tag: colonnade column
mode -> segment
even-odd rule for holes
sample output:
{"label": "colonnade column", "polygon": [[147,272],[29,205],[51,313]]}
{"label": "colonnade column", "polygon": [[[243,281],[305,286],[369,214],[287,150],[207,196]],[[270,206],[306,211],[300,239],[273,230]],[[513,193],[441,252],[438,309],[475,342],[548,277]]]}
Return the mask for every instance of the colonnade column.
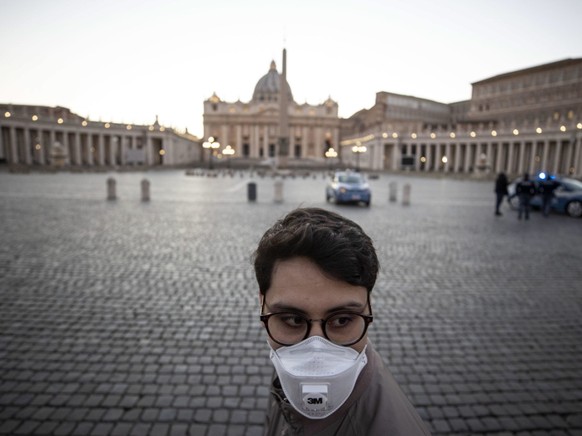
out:
{"label": "colonnade column", "polygon": [[99,133],[98,136],[97,151],[98,163],[101,167],[105,165],[105,159],[104,142],[104,138],[103,134]]}
{"label": "colonnade column", "polygon": [[470,172],[471,164],[471,157],[473,154],[474,149],[475,151],[475,144],[470,142],[468,144],[467,142],[465,157],[463,165],[463,172],[466,173]]}
{"label": "colonnade column", "polygon": [[523,174],[524,170],[525,149],[525,143],[523,140],[519,142],[519,146],[518,167],[518,174]]}
{"label": "colonnade column", "polygon": [[549,141],[548,139],[544,140],[543,151],[543,152],[541,164],[541,169],[547,171],[551,170],[550,169],[548,164],[549,146]]}
{"label": "colonnade column", "polygon": [[93,151],[94,149],[93,138],[92,134],[88,133],[86,133],[86,140],[87,160],[87,164],[93,167],[94,163],[94,158]]}
{"label": "colonnade column", "polygon": [[24,130],[24,135],[23,139],[24,143],[24,156],[25,162],[27,165],[31,165],[32,161],[31,146],[31,138],[30,131],[27,127]]}
{"label": "colonnade column", "polygon": [[582,175],[582,155],[581,150],[582,146],[581,142],[582,138],[582,134],[578,133],[575,137],[576,144],[575,146],[573,163],[574,171],[574,176],[578,176]]}
{"label": "colonnade column", "polygon": [[535,159],[537,155],[538,142],[535,139],[532,143],[531,150],[528,172],[533,174],[536,170],[535,165]]}
{"label": "colonnade column", "polygon": [[82,149],[80,141],[81,141],[80,133],[79,132],[75,132],[74,138],[75,144],[74,143],[75,155],[75,164],[80,165],[84,164],[83,163],[82,154]]}
{"label": "colonnade column", "polygon": [[431,171],[432,153],[432,148],[433,144],[428,143],[426,146],[426,158],[425,171]]}
{"label": "colonnade column", "polygon": [[[45,146],[43,142],[43,132],[41,128],[37,129],[37,140],[35,144],[35,153],[37,153],[38,159],[38,163],[41,165],[45,165]],[[36,150],[36,144],[40,145],[40,149]]]}
{"label": "colonnade column", "polygon": [[13,164],[17,164],[18,162],[18,151],[16,139],[16,131],[14,127],[9,127],[9,133],[11,149],[11,163]]}
{"label": "colonnade column", "polygon": [[553,173],[560,173],[561,149],[562,147],[561,140],[558,138],[556,142],[556,145],[553,168],[554,167]]}
{"label": "colonnade column", "polygon": [[508,145],[509,149],[508,154],[508,158],[506,164],[506,168],[510,174],[513,172],[514,164],[514,150],[515,144],[511,141],[509,141]]}
{"label": "colonnade column", "polygon": [[497,142],[496,144],[495,159],[495,172],[498,173],[502,171],[502,167],[503,147],[503,143],[501,142]]}

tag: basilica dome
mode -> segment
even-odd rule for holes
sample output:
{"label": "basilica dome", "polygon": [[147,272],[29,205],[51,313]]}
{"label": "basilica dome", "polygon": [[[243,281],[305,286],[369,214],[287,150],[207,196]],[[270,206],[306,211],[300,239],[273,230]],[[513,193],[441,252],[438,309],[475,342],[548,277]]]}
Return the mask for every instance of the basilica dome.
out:
{"label": "basilica dome", "polygon": [[[255,87],[252,99],[255,102],[259,102],[266,101],[275,102],[279,100],[279,93],[280,75],[277,70],[275,62],[271,61],[270,69],[267,74],[260,78]],[[287,83],[288,103],[293,101],[292,93],[289,84]]]}

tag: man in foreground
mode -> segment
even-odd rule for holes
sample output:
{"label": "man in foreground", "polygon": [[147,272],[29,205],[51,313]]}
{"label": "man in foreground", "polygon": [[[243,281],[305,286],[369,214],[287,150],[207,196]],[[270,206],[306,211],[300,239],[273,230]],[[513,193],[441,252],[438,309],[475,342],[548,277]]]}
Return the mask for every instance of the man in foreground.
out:
{"label": "man in foreground", "polygon": [[378,275],[378,261],[372,241],[356,223],[332,212],[316,208],[295,209],[273,225],[263,236],[255,253],[254,265],[260,293],[261,320],[266,330],[276,375],[271,386],[272,396],[265,435],[353,435],[412,436],[429,434],[418,414],[400,389],[367,337],[367,330],[373,319],[370,295]]}

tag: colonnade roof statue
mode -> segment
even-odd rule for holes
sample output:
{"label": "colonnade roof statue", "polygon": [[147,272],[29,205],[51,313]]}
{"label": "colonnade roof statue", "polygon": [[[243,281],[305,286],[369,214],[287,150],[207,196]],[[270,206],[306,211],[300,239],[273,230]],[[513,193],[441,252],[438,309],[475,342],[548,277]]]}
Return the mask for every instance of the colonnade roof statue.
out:
{"label": "colonnade roof statue", "polygon": [[[253,102],[270,101],[279,101],[279,93],[281,77],[277,70],[275,61],[272,61],[268,73],[261,77],[257,83],[254,90],[252,100]],[[294,102],[290,86],[287,82],[287,85],[288,102]]]}

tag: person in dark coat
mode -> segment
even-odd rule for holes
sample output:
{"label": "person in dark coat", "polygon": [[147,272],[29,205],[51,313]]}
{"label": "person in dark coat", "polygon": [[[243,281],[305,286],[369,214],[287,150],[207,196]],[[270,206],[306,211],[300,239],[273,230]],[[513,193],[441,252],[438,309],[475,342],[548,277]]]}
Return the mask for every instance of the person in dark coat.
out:
{"label": "person in dark coat", "polygon": [[521,220],[523,215],[525,216],[525,220],[529,220],[530,204],[531,199],[536,193],[536,188],[534,183],[530,179],[528,173],[525,173],[521,182],[518,183],[516,187],[516,192],[519,198],[519,202],[518,219]]}
{"label": "person in dark coat", "polygon": [[504,197],[508,195],[508,181],[507,177],[505,173],[501,172],[498,176],[495,183],[496,202],[495,215],[497,216],[501,216],[500,207]]}
{"label": "person in dark coat", "polygon": [[271,395],[264,434],[270,436],[326,436],[351,435],[374,436],[426,436],[430,434],[419,415],[400,388],[367,336],[368,327],[373,321],[371,295],[379,269],[379,262],[371,239],[358,224],[336,213],[318,208],[299,208],[290,212],[264,233],[254,254],[254,267],[259,289],[260,320],[263,324],[275,371],[271,383]]}
{"label": "person in dark coat", "polygon": [[559,185],[555,178],[550,176],[551,175],[546,175],[545,180],[544,178],[540,184],[539,191],[542,196],[542,208],[544,216],[549,216],[552,200],[554,196],[554,192]]}

